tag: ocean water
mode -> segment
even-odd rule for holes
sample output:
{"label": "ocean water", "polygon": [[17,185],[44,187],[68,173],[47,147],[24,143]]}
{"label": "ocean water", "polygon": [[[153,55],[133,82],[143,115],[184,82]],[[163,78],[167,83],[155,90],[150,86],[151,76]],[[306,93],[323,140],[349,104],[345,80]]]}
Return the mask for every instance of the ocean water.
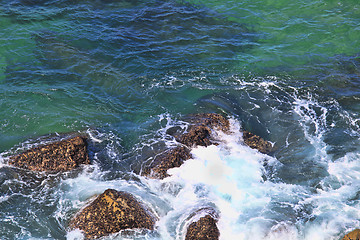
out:
{"label": "ocean water", "polygon": [[[67,226],[72,216],[94,196],[109,188],[130,192],[146,203],[159,218],[154,231],[126,230],[103,239],[128,239],[177,240],[184,239],[187,225],[195,218],[205,214],[211,208],[216,210],[221,239],[325,240],[342,238],[345,233],[360,226],[360,5],[358,0],[276,0],[190,1],[134,0],[75,0],[9,0],[0,2],[0,239],[83,239],[81,232],[69,230]],[[180,167],[169,170],[170,177],[160,180],[148,179],[140,176],[142,167],[157,154],[177,143],[167,132],[174,127],[187,127],[181,119],[189,113],[215,112],[223,114],[231,120],[231,134],[217,133],[220,142],[218,146],[199,147],[192,150],[193,157]],[[69,132],[87,133],[90,137],[89,150],[93,164],[70,172],[49,175],[12,168],[5,163],[9,155]],[[275,150],[270,156],[262,154],[243,143],[241,130],[250,131],[273,143]]]}

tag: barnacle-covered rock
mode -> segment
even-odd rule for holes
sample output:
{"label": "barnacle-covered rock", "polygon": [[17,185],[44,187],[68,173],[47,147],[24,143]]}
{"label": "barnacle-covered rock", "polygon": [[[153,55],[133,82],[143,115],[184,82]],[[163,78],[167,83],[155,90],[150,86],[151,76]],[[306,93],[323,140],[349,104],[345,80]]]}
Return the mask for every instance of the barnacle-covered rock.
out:
{"label": "barnacle-covered rock", "polygon": [[87,144],[85,136],[76,136],[71,138],[37,147],[29,149],[22,153],[10,157],[8,163],[13,166],[30,170],[35,171],[55,172],[68,171],[73,169],[77,167],[81,164],[90,164],[90,162],[87,151]]}
{"label": "barnacle-covered rock", "polygon": [[169,176],[166,171],[171,168],[180,167],[184,161],[185,161],[191,158],[190,150],[188,148],[181,146],[174,148],[164,152],[161,154],[155,157],[154,161],[150,164],[150,166],[144,168],[142,175],[147,176],[153,178],[162,179]]}
{"label": "barnacle-covered rock", "polygon": [[146,229],[153,230],[155,225],[156,217],[140,202],[131,194],[123,191],[117,191],[113,189],[108,189],[93,201],[76,215],[70,222],[69,227],[72,229],[79,229],[83,231],[87,239],[92,239],[97,238],[121,231],[125,229]]}
{"label": "barnacle-covered rock", "polygon": [[259,152],[267,154],[271,153],[273,148],[271,143],[256,135],[247,131],[243,131],[243,139],[246,145],[248,145],[250,148],[257,149]]}
{"label": "barnacle-covered rock", "polygon": [[185,240],[218,240],[220,235],[220,233],[216,224],[217,220],[212,217],[213,216],[207,215],[203,217],[202,217],[197,221],[191,223],[187,229]]}
{"label": "barnacle-covered rock", "polygon": [[187,131],[179,136],[176,136],[177,141],[189,147],[200,146],[208,146],[214,144],[214,142],[211,138],[212,130],[220,130],[224,132],[228,132],[230,123],[226,118],[219,114],[211,113],[204,113],[200,114],[189,115],[186,119],[191,125],[189,127]]}

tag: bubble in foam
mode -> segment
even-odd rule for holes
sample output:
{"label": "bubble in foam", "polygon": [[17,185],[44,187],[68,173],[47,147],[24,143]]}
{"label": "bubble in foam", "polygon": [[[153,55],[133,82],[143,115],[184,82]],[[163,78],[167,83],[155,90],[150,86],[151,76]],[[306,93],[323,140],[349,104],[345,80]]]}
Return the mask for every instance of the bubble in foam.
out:
{"label": "bubble in foam", "polygon": [[67,233],[66,238],[68,240],[84,240],[85,238],[85,237],[81,230],[77,229],[73,230]]}

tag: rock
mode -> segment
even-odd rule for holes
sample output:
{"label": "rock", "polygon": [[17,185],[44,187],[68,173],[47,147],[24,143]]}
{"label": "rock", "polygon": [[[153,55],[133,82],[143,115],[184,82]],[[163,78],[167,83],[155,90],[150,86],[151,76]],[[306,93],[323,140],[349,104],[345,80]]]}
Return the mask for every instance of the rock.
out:
{"label": "rock", "polygon": [[84,232],[87,239],[97,238],[121,231],[125,229],[146,229],[153,230],[156,219],[145,206],[136,199],[132,194],[112,189],[108,189],[100,195],[92,202],[75,216],[70,222],[69,226],[72,230],[78,228]]}
{"label": "rock", "polygon": [[345,235],[342,239],[343,240],[360,240],[360,229],[356,229],[351,232]]}
{"label": "rock", "polygon": [[150,166],[145,168],[142,173],[143,176],[147,176],[151,178],[162,179],[169,176],[167,173],[168,169],[176,167],[180,167],[184,161],[190,159],[191,157],[190,151],[189,149],[185,147],[180,146],[175,148],[174,148],[167,151],[157,156],[154,160],[150,165]]}
{"label": "rock", "polygon": [[185,145],[189,147],[200,146],[208,146],[214,144],[214,142],[211,138],[212,129],[216,130],[220,130],[226,132],[229,130],[229,122],[226,118],[219,114],[211,113],[204,113],[200,114],[190,115],[187,119],[191,124],[189,127],[187,132],[179,136],[176,136],[176,140]]}
{"label": "rock", "polygon": [[208,146],[212,144],[210,140],[211,133],[211,129],[208,127],[204,125],[193,125],[189,127],[188,132],[181,135],[177,137],[176,138],[177,141],[189,147],[202,146]]}
{"label": "rock", "polygon": [[87,147],[86,138],[82,136],[78,136],[41,146],[30,149],[24,152],[14,156],[11,156],[8,163],[13,166],[30,170],[34,171],[57,172],[64,171],[68,171],[73,169],[77,167],[81,164],[90,164],[90,162],[87,151]]}
{"label": "rock", "polygon": [[246,145],[247,145],[251,148],[256,149],[262,153],[267,154],[271,153],[273,148],[271,143],[254,134],[247,131],[243,131],[243,138]]}
{"label": "rock", "polygon": [[223,116],[219,114],[213,113],[199,113],[201,114],[197,114],[189,115],[187,118],[188,121],[193,124],[202,125],[208,126],[208,127],[223,131],[223,132],[227,132],[230,128],[230,124],[228,120]]}
{"label": "rock", "polygon": [[214,218],[209,215],[205,215],[207,216],[202,217],[197,221],[190,224],[188,228],[186,233],[185,240],[218,240],[220,235],[220,233],[218,229],[216,223],[218,222]]}

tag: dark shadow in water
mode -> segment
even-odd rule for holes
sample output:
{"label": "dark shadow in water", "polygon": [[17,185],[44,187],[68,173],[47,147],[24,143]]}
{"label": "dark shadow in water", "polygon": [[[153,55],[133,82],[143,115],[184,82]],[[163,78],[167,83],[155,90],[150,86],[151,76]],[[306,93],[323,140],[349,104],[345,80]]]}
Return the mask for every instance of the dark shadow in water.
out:
{"label": "dark shadow in water", "polygon": [[208,68],[226,68],[234,63],[236,55],[254,46],[256,39],[256,34],[249,26],[229,21],[223,16],[209,9],[185,3],[178,3],[163,1],[159,1],[149,5],[138,7],[132,13],[132,17],[121,21],[105,20],[113,30],[115,28],[115,35],[109,42],[111,47],[116,49],[121,48],[125,51],[124,58],[128,61],[136,61],[143,64],[152,71],[157,71],[160,69],[167,69],[173,71],[176,69],[187,69],[196,66]]}
{"label": "dark shadow in water", "polygon": [[[165,1],[88,1],[83,0],[75,1],[24,1],[12,1],[3,7],[3,13],[14,21],[32,21],[31,16],[38,20],[45,20],[60,30],[65,30],[59,38],[71,39],[68,44],[89,52],[96,51],[97,55],[91,58],[98,59],[99,54],[115,65],[129,72],[139,72],[152,74],[156,72],[163,74],[170,71],[187,70],[196,67],[211,69],[227,69],[235,63],[237,55],[255,46],[258,36],[250,26],[230,21],[224,16],[214,11],[204,7],[190,4],[185,2]],[[64,29],[59,28],[58,21],[62,21],[61,25],[69,27]],[[130,6],[118,3],[129,2]],[[47,61],[52,62],[51,58]]]}

